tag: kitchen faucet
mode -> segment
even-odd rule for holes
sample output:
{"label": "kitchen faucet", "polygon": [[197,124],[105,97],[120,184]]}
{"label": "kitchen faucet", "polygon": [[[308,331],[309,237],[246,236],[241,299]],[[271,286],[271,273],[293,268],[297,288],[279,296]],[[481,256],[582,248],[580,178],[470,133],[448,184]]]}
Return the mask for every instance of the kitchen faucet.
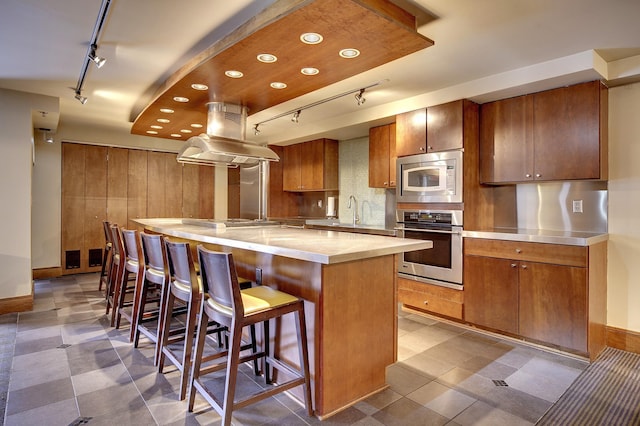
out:
{"label": "kitchen faucet", "polygon": [[355,196],[354,195],[350,195],[348,201],[347,209],[348,208],[352,208],[351,201],[353,200],[355,204],[353,208],[353,217],[352,222],[353,226],[354,226],[359,223],[360,220],[358,215],[357,200]]}

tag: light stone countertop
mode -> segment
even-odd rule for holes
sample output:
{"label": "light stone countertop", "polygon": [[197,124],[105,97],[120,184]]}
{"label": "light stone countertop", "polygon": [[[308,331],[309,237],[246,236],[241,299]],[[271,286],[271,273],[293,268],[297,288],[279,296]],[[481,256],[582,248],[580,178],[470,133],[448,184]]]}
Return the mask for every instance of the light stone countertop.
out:
{"label": "light stone countertop", "polygon": [[475,231],[463,231],[462,236],[468,238],[473,238],[492,239],[523,242],[529,242],[583,246],[588,246],[608,240],[608,233],[573,232],[531,229],[499,228],[491,230]]}
{"label": "light stone countertop", "polygon": [[407,239],[384,236],[312,229],[302,229],[278,226],[259,226],[215,228],[181,223],[183,219],[159,218],[138,219],[134,221],[149,230],[170,236],[208,243],[243,249],[324,264],[330,264],[400,253],[408,251],[432,248],[432,241]]}

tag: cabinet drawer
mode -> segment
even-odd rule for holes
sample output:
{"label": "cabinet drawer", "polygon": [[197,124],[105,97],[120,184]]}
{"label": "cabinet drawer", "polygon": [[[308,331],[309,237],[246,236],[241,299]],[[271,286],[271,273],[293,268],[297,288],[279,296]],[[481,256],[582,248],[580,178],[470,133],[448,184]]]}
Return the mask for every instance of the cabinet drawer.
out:
{"label": "cabinet drawer", "polygon": [[398,301],[409,306],[422,310],[431,312],[457,319],[462,319],[463,303],[463,292],[443,287],[426,284],[420,282],[398,278]]}
{"label": "cabinet drawer", "polygon": [[524,242],[471,238],[464,238],[464,253],[467,255],[473,255],[545,263],[583,267],[587,267],[588,257],[588,247],[565,245]]}

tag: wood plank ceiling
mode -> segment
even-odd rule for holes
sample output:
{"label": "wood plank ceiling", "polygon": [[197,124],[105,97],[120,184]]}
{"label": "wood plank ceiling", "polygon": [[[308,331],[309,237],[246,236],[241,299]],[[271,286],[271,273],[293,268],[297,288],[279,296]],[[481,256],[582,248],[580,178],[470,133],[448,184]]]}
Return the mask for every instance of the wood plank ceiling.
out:
{"label": "wood plank ceiling", "polygon": [[[186,140],[191,136],[206,132],[207,102],[223,102],[247,106],[250,115],[431,46],[434,42],[416,32],[415,17],[387,0],[282,0],[274,4],[199,55],[168,79],[156,93],[152,101],[137,117],[130,133],[161,138]],[[319,44],[306,44],[301,41],[301,35],[310,32],[319,34],[324,38]],[[357,49],[360,53],[358,57],[346,59],[338,54],[343,49]],[[256,56],[266,53],[273,55],[278,59],[271,63],[261,63]],[[239,71],[244,75],[240,78],[232,78],[225,75],[225,71]],[[300,71],[304,68],[316,68],[319,72],[314,75],[305,75]],[[275,82],[284,83],[287,87],[278,89],[271,86]],[[207,86],[205,90],[194,89],[194,84]],[[187,102],[177,102],[174,98],[184,98]]]}

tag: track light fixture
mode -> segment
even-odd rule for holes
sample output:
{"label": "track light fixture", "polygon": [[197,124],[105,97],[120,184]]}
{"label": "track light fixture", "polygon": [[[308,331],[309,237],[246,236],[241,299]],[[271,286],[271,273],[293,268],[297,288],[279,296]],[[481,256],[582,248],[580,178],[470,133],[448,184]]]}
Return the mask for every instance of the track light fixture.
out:
{"label": "track light fixture", "polygon": [[97,56],[96,54],[97,46],[96,44],[92,44],[90,48],[90,52],[88,55],[89,59],[93,61],[95,64],[97,68],[101,68],[106,62],[106,58]]}
{"label": "track light fixture", "polygon": [[260,133],[259,126],[259,124],[255,124],[254,127],[254,134],[257,135]]}
{"label": "track light fixture", "polygon": [[98,56],[96,54],[98,40],[108,13],[111,4],[111,0],[102,0],[102,2],[99,13],[94,28],[93,32],[78,80],[76,87],[71,89],[75,91],[75,98],[83,104],[87,103],[87,97],[82,96],[81,94],[90,62],[94,62],[98,68],[102,67],[106,61],[106,59]]}
{"label": "track light fixture", "polygon": [[80,91],[76,91],[75,98],[76,99],[82,104],[85,105],[88,99],[87,97],[82,96]]}
{"label": "track light fixture", "polygon": [[355,98],[357,102],[357,105],[360,106],[365,103],[366,99],[364,97],[365,88],[362,88],[356,95],[355,93]]}
{"label": "track light fixture", "polygon": [[354,94],[359,106],[362,105],[366,100],[364,97],[364,93],[366,89],[377,86],[389,81],[388,78],[368,85],[361,88],[352,90],[335,95],[289,111],[283,113],[254,124],[254,132],[257,136],[258,132],[258,126],[271,121],[293,114],[291,121],[295,123],[299,123],[299,117],[302,111],[348,95]]}

